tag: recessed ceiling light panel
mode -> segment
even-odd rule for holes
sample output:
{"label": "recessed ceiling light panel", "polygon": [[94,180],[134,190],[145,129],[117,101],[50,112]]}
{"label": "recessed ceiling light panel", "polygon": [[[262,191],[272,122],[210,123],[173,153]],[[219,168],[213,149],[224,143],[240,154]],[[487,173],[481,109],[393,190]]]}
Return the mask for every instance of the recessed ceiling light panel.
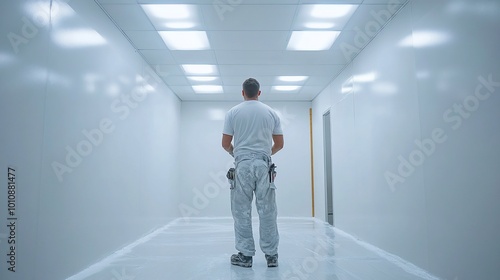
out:
{"label": "recessed ceiling light panel", "polygon": [[160,31],[158,32],[167,46],[171,50],[205,50],[210,49],[210,45],[205,31]]}
{"label": "recessed ceiling light panel", "polygon": [[194,85],[192,87],[195,92],[195,93],[202,94],[212,94],[223,93],[223,89],[222,86],[218,85]]}
{"label": "recessed ceiling light panel", "polygon": [[273,86],[272,89],[276,91],[295,91],[301,88],[301,86]]}
{"label": "recessed ceiling light panel", "polygon": [[357,9],[358,5],[338,4],[320,4],[318,5],[301,5],[293,25],[293,29],[300,30],[306,29],[319,30],[325,29],[334,30],[341,30]]}
{"label": "recessed ceiling light panel", "polygon": [[195,5],[175,4],[143,4],[141,6],[146,14],[157,30],[172,29],[189,29],[198,26],[200,21],[198,15],[197,9]]}
{"label": "recessed ceiling light panel", "polygon": [[309,51],[314,51],[329,50],[340,33],[340,31],[293,31],[289,42],[286,50]]}
{"label": "recessed ceiling light panel", "polygon": [[217,74],[217,70],[215,65],[201,64],[183,64],[182,67],[187,75],[215,75]]}
{"label": "recessed ceiling light panel", "polygon": [[279,81],[288,82],[301,82],[307,80],[308,76],[279,76],[278,79]]}
{"label": "recessed ceiling light panel", "polygon": [[207,82],[216,81],[217,79],[217,77],[211,76],[188,76],[187,78],[190,80],[198,82]]}

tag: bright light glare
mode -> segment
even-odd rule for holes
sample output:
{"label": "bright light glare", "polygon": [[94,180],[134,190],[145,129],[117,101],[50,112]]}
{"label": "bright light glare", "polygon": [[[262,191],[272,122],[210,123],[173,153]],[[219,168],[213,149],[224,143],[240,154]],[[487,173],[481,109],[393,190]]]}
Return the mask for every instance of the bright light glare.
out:
{"label": "bright light glare", "polygon": [[26,3],[25,9],[29,15],[30,14],[33,19],[35,24],[39,26],[44,26],[49,24],[49,19],[52,24],[56,24],[62,19],[67,17],[74,16],[76,13],[68,4],[63,1],[53,1],[52,4],[48,1],[34,1],[32,2]]}
{"label": "bright light glare", "polygon": [[167,46],[171,50],[205,50],[210,49],[208,38],[205,31],[159,31],[160,36],[161,36]]}
{"label": "bright light glare", "polygon": [[218,85],[194,85],[196,86],[192,86],[192,87],[196,94],[197,93],[203,93],[212,94],[219,93],[223,93],[223,89],[222,86]]}
{"label": "bright light glare", "polygon": [[344,94],[351,92],[353,89],[353,80],[352,78],[348,78],[342,85],[341,89],[341,93]]}
{"label": "bright light glare", "polygon": [[106,40],[96,31],[92,29],[72,29],[68,30],[57,30],[53,31],[52,36],[53,41],[57,44],[63,47],[69,48],[88,47],[102,45],[106,43]]}
{"label": "bright light glare", "polygon": [[308,22],[303,25],[307,28],[314,29],[329,29],[335,27],[335,25],[334,23],[326,22]]}
{"label": "bright light glare", "polygon": [[377,76],[375,72],[369,72],[364,74],[354,75],[353,80],[356,82],[370,82],[375,80]]}
{"label": "bright light glare", "polygon": [[341,92],[344,94],[351,92],[353,89],[353,87],[351,86],[344,86],[341,88]]}
{"label": "bright light glare", "polygon": [[339,5],[331,4],[333,5],[326,4],[324,5],[313,5],[313,7],[311,11],[311,16],[317,18],[336,18],[345,16],[351,13],[356,9],[357,5]]}
{"label": "bright light glare", "polygon": [[187,19],[193,15],[191,5],[173,4],[146,4],[141,6],[148,16],[151,17],[163,19]]}
{"label": "bright light glare", "polygon": [[217,71],[215,65],[195,64],[184,64],[182,66],[187,75],[211,75],[216,74]]}
{"label": "bright light glare", "polygon": [[289,42],[286,50],[294,50],[313,51],[328,50],[332,45],[338,36],[341,31],[293,31]]}
{"label": "bright light glare", "polygon": [[168,22],[164,24],[165,26],[165,27],[173,29],[187,29],[192,28],[196,26],[196,24],[192,22]]}
{"label": "bright light glare", "polygon": [[401,40],[399,44],[400,46],[409,47],[413,47],[420,48],[425,47],[442,44],[449,41],[449,35],[441,32],[429,31],[416,31],[410,35]]}
{"label": "bright light glare", "polygon": [[187,78],[193,81],[203,82],[207,82],[214,81],[218,78],[217,77],[209,76],[191,76]]}
{"label": "bright light glare", "polygon": [[278,80],[286,82],[297,82],[304,81],[309,77],[307,76],[280,76],[279,75]]}
{"label": "bright light glare", "polygon": [[273,89],[277,91],[294,91],[299,89],[301,87],[299,86],[273,86]]}

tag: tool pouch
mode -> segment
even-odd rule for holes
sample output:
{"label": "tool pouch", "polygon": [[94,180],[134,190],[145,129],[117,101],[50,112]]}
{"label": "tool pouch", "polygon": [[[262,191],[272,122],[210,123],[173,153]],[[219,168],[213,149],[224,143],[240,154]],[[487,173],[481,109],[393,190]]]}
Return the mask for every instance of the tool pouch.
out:
{"label": "tool pouch", "polygon": [[230,189],[234,189],[235,187],[235,168],[230,168],[227,173],[226,176],[228,180],[228,181],[230,184]]}
{"label": "tool pouch", "polygon": [[272,163],[269,168],[269,178],[270,188],[272,189],[276,189],[276,187],[274,183],[277,172],[276,171],[277,166],[273,163]]}

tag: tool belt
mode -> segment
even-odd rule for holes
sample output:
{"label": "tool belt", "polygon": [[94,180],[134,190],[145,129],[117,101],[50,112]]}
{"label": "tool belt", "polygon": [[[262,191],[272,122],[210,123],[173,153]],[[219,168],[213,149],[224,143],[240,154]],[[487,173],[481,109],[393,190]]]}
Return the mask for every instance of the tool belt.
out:
{"label": "tool belt", "polygon": [[[276,170],[277,166],[273,163],[272,163],[269,168],[268,174],[269,176],[269,180],[270,188],[272,189],[276,189],[276,187],[274,183],[277,173]],[[236,178],[235,168],[230,168],[227,173],[226,176],[230,185],[230,188],[231,190],[235,188],[235,182],[236,184],[235,176]]]}

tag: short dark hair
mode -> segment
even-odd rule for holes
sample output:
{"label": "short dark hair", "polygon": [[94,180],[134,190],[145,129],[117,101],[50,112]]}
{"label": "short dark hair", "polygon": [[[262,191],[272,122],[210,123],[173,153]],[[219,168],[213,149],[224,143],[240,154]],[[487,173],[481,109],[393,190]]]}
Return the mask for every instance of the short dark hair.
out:
{"label": "short dark hair", "polygon": [[245,80],[243,84],[243,89],[245,93],[248,98],[253,98],[257,96],[260,89],[260,85],[258,81],[256,79],[252,78],[249,78]]}

